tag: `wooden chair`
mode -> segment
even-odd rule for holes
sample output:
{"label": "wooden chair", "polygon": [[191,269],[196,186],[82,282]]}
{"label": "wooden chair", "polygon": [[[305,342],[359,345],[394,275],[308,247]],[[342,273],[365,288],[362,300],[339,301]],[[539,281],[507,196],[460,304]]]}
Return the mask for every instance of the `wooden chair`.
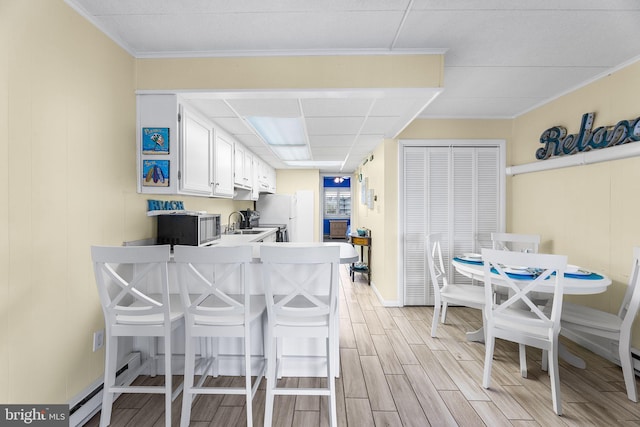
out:
{"label": "wooden chair", "polygon": [[534,253],[538,253],[539,244],[540,244],[540,235],[510,233],[491,233],[492,247],[495,249],[515,251],[521,251]]}
{"label": "wooden chair", "polygon": [[[564,274],[567,263],[567,257],[562,255],[536,254],[487,249],[481,249],[484,262],[485,296],[485,320],[486,348],[483,381],[483,388],[490,388],[495,339],[499,338],[519,343],[521,375],[526,378],[527,368],[525,344],[547,351],[554,413],[562,415],[558,362],[558,338],[560,331],[560,318],[562,309]],[[550,305],[540,308],[532,297],[543,287],[548,290],[553,285],[553,292]],[[507,287],[510,295],[503,301],[494,303],[494,286]],[[514,275],[509,266],[519,266]]]}
{"label": "wooden chair", "polygon": [[564,332],[569,332],[579,335],[601,337],[609,340],[610,344],[618,348],[618,362],[622,369],[628,398],[634,402],[638,401],[636,382],[631,349],[631,337],[632,327],[640,306],[640,255],[640,247],[634,247],[632,268],[626,292],[617,315],[581,305],[570,303],[565,303],[562,312],[562,328],[561,333],[566,336]]}
{"label": "wooden chair", "polygon": [[[183,324],[183,314],[180,306],[174,307],[170,305],[168,286],[168,263],[170,256],[170,245],[157,246],[119,247],[92,246],[91,252],[98,291],[105,319],[106,341],[104,385],[100,426],[110,425],[112,404],[115,395],[121,393],[159,393],[165,395],[165,426],[171,427],[171,403],[181,391],[181,385],[172,393],[172,374],[171,363],[172,345],[171,332]],[[126,386],[116,383],[116,372],[118,368],[118,337],[151,337],[155,340],[151,356],[134,376],[141,372],[153,363],[152,375],[155,375],[156,350],[158,338],[164,338],[164,370],[165,380],[163,386]]]}
{"label": "wooden chair", "polygon": [[[264,426],[272,426],[274,400],[276,395],[329,395],[329,421],[331,426],[337,427],[336,396],[335,378],[337,373],[338,329],[338,300],[339,288],[338,271],[340,255],[339,247],[333,246],[274,246],[262,245],[261,255],[268,319],[267,335],[268,361]],[[324,338],[326,342],[326,369],[327,387],[319,388],[280,388],[276,386],[276,381],[279,376],[280,354],[278,343],[283,339],[292,340],[311,337]]]}
{"label": "wooden chair", "polygon": [[[246,395],[246,426],[253,426],[252,400],[264,375],[265,368],[264,357],[260,362],[260,367],[252,386],[251,325],[255,322],[261,322],[265,309],[265,301],[262,295],[252,296],[246,278],[246,269],[252,258],[252,248],[248,246],[229,247],[215,246],[206,247],[186,246],[174,246],[174,260],[178,267],[181,297],[183,302],[185,317],[185,367],[181,425],[185,427],[189,425],[193,397],[197,394],[225,394]],[[243,368],[245,379],[245,387],[208,387],[203,385],[209,374],[218,375],[218,367],[220,355],[216,353],[207,358],[202,350],[199,366],[202,372],[198,382],[194,386],[194,376],[196,372],[196,340],[204,338],[218,339],[221,337],[229,337],[242,338],[244,346],[244,359]],[[213,348],[217,350],[219,346],[217,341]]]}
{"label": "wooden chair", "polygon": [[445,324],[447,308],[449,304],[464,306],[484,310],[485,301],[484,298],[484,290],[482,286],[455,284],[448,283],[446,271],[444,265],[441,247],[441,239],[442,237],[440,233],[434,233],[427,236],[427,260],[434,293],[434,311],[432,321],[431,336],[436,338],[436,332],[438,324],[438,320],[441,312],[441,322]]}

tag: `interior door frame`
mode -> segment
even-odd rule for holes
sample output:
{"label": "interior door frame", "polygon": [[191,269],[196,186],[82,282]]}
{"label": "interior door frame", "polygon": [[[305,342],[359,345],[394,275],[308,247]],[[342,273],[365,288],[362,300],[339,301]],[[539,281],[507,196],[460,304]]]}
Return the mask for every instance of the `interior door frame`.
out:
{"label": "interior door frame", "polygon": [[405,256],[404,249],[404,239],[405,223],[404,219],[405,211],[404,201],[405,196],[404,185],[404,147],[482,147],[493,146],[498,147],[499,157],[498,163],[500,168],[499,175],[500,179],[498,184],[499,192],[498,198],[499,202],[498,223],[499,231],[505,232],[506,223],[506,140],[497,139],[399,139],[398,160],[398,227],[397,232],[398,236],[397,281],[397,299],[400,306],[405,306],[404,271],[404,262]]}

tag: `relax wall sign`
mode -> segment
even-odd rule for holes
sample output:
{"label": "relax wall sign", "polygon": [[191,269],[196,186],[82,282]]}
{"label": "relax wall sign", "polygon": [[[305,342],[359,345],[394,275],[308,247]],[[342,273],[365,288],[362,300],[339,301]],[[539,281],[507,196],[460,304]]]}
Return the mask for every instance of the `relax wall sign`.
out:
{"label": "relax wall sign", "polygon": [[566,129],[560,126],[555,126],[544,131],[540,138],[540,143],[545,145],[536,151],[536,159],[544,160],[554,156],[562,156],[620,145],[640,140],[640,117],[633,120],[623,120],[619,122],[614,126],[604,126],[593,129],[593,125],[595,113],[591,112],[583,115],[579,133],[568,135]]}

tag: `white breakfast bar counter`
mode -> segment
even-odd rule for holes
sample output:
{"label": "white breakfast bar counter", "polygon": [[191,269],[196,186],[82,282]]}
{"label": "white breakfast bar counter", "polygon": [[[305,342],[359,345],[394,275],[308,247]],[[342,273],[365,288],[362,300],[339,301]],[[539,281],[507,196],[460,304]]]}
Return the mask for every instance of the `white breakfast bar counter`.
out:
{"label": "white breakfast bar counter", "polygon": [[[269,238],[277,232],[276,228],[264,229],[253,229],[262,232],[241,234],[224,234],[214,245],[227,246],[248,245],[253,247],[253,260],[246,274],[246,279],[252,294],[259,298],[264,295],[260,257],[260,249],[263,244],[294,246],[307,246],[311,245],[340,247],[340,264],[350,264],[357,261],[359,257],[354,247],[346,243],[331,242],[321,243],[317,242],[306,243],[275,242]],[[322,339],[306,338],[288,342],[284,341],[282,347],[283,360],[281,374],[285,376],[326,376],[325,345]],[[241,339],[231,338],[220,338],[218,352],[220,356],[220,375],[243,375],[242,360],[241,356],[244,351]],[[182,373],[184,364],[184,332],[182,328],[178,328],[172,337],[173,356],[173,368],[175,373]],[[263,346],[263,324],[256,322],[252,328],[252,350],[254,369],[258,369]],[[172,307],[181,307],[179,288],[175,264],[169,263],[169,283]],[[136,339],[133,343],[133,351],[139,351],[143,360],[154,352],[148,339]],[[333,357],[336,363],[334,366],[339,366],[339,351]],[[339,331],[335,332],[336,339],[339,339]],[[262,322],[266,322],[266,313]]]}

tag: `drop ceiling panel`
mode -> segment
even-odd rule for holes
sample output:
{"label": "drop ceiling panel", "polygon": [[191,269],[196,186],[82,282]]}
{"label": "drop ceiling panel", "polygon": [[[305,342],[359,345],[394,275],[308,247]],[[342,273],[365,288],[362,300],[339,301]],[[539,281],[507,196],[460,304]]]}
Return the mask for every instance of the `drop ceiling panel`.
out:
{"label": "drop ceiling panel", "polygon": [[249,131],[245,123],[242,119],[238,118],[214,117],[212,121],[223,129],[227,132],[234,135],[239,134],[247,134]]}
{"label": "drop ceiling panel", "polygon": [[333,117],[329,118],[306,118],[306,124],[309,135],[356,135],[359,131],[364,121],[364,117]]}
{"label": "drop ceiling panel", "polygon": [[[602,49],[603,46],[610,46],[628,36],[631,28],[637,29],[640,16],[639,4],[634,11],[614,11],[598,10],[582,12],[579,21],[572,25],[567,22],[574,22],[575,10],[541,10],[524,12],[517,10],[458,11],[452,10],[413,12],[407,17],[404,28],[397,41],[397,48],[416,48],[426,45],[449,47],[446,57],[446,65],[507,66],[539,66],[549,64],[558,64],[566,66],[582,66],[586,65],[613,66],[639,50],[626,44],[612,49]],[[612,24],[612,28],[601,31],[603,20]],[[457,20],[456,31],[451,33],[449,26]],[[594,55],[594,46],[598,47],[598,55]]]}
{"label": "drop ceiling panel", "polygon": [[302,99],[302,106],[305,117],[331,117],[354,116],[364,116],[368,113],[371,106],[376,100],[370,99],[334,98],[325,98],[317,99]]}
{"label": "drop ceiling panel", "polygon": [[[578,67],[555,68],[551,67],[495,67],[487,68],[465,67],[450,67],[445,80],[445,90],[448,98],[465,98],[469,97],[493,99],[512,98],[543,98],[548,99],[568,86],[576,76],[587,80],[594,72],[601,73],[605,72],[606,68]],[[434,103],[438,102],[437,98]]]}
{"label": "drop ceiling panel", "polygon": [[[422,115],[421,118],[486,118],[511,118],[510,112],[515,110],[520,111],[524,111],[533,104],[534,105],[542,102],[542,98],[529,99],[523,98],[472,98],[468,97],[463,99],[449,98],[438,99],[430,106],[428,115]],[[480,116],[478,111],[485,111],[485,116]]]}
{"label": "drop ceiling panel", "polygon": [[194,98],[190,97],[187,101],[198,110],[210,118],[215,117],[238,117],[228,106],[222,99],[206,99]]}
{"label": "drop ceiling panel", "polygon": [[271,117],[300,117],[301,113],[298,99],[294,98],[290,99],[234,99],[228,101],[232,108],[242,117],[254,116]]}
{"label": "drop ceiling panel", "polygon": [[233,135],[243,144],[251,149],[251,151],[255,151],[254,148],[259,147],[264,147],[264,143],[257,135],[253,134],[248,134],[238,133]]}
{"label": "drop ceiling panel", "polygon": [[349,147],[336,147],[328,148],[316,147],[312,149],[312,156],[313,160],[323,161],[338,160],[344,160],[350,152]]}
{"label": "drop ceiling panel", "polygon": [[[391,129],[395,129],[399,127],[400,117],[369,117],[365,122],[361,130],[361,135],[384,135]],[[391,137],[392,135],[388,135]]]}
{"label": "drop ceiling panel", "polygon": [[355,139],[355,135],[309,135],[309,142],[311,147],[336,147],[349,146],[353,143]]}

